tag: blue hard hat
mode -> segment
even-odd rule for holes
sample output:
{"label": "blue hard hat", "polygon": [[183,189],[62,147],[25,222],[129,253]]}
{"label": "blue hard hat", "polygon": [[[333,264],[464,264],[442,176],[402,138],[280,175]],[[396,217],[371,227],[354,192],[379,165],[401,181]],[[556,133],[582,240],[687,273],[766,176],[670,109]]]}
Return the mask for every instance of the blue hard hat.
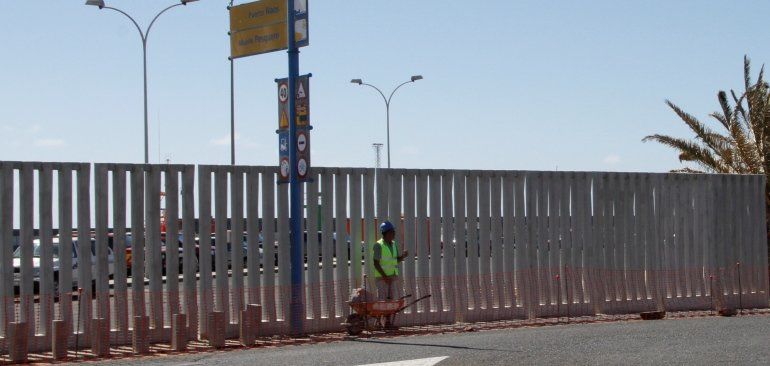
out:
{"label": "blue hard hat", "polygon": [[380,226],[380,233],[383,234],[387,232],[395,229],[394,225],[390,222],[388,221],[384,221]]}

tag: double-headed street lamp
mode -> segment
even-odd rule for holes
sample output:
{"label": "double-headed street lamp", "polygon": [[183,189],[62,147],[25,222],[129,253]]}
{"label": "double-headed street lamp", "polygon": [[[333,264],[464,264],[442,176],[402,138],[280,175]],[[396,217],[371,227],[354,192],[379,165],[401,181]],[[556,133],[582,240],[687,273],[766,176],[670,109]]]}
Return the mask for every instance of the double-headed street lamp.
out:
{"label": "double-headed street lamp", "polygon": [[87,0],[85,5],[97,6],[101,9],[108,9],[116,11],[128,17],[136,27],[139,32],[142,41],[143,51],[144,86],[144,153],[145,157],[144,160],[145,164],[149,164],[149,149],[148,112],[147,81],[147,42],[149,33],[156,20],[164,13],[172,8],[194,2],[199,0],[182,0],[178,3],[168,7],[159,12],[151,22],[145,31],[143,31],[137,22],[127,13],[117,8],[106,6],[104,0]]}
{"label": "double-headed street lamp", "polygon": [[406,84],[414,82],[424,78],[420,75],[413,75],[410,80],[403,83],[397,86],[391,93],[389,97],[385,97],[385,94],[378,88],[373,85],[363,82],[362,79],[355,79],[351,80],[351,83],[361,85],[365,85],[373,88],[379,92],[383,98],[386,106],[387,145],[387,154],[388,168],[391,168],[390,153],[390,136],[389,109],[391,100],[396,91],[401,87]]}

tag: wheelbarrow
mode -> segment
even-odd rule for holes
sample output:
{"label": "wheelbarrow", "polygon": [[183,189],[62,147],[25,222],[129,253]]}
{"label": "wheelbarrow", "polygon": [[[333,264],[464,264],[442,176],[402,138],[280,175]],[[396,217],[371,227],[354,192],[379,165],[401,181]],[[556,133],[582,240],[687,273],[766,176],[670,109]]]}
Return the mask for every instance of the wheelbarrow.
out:
{"label": "wheelbarrow", "polygon": [[406,299],[412,295],[406,295],[396,300],[374,301],[352,302],[347,302],[353,311],[347,318],[347,322],[340,324],[346,327],[348,334],[353,335],[360,335],[363,331],[384,330],[385,328],[384,319],[395,315],[418,302],[431,297],[431,295],[427,294],[407,304]]}

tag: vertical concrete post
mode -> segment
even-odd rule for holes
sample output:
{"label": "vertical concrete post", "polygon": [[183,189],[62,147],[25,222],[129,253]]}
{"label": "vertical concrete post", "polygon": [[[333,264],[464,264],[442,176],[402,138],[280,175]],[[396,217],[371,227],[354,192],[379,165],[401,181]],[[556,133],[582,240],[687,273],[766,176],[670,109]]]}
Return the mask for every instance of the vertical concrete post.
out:
{"label": "vertical concrete post", "polygon": [[257,304],[248,304],[247,307],[248,310],[252,311],[252,316],[253,314],[252,320],[255,325],[255,334],[257,334],[256,329],[257,331],[260,326],[262,321],[262,312],[261,305]]}
{"label": "vertical concrete post", "polygon": [[[456,253],[454,265],[454,272],[456,277],[455,312],[455,322],[464,322],[467,311],[467,280],[466,213],[465,209],[466,185],[466,178],[464,173],[455,170],[453,180],[455,219],[454,227],[455,249]],[[406,216],[407,220],[414,216],[414,197],[412,185],[412,176],[408,174],[405,178],[410,184],[405,191],[406,203],[405,204],[412,213]],[[407,269],[412,261],[410,258],[407,262]],[[407,223],[406,228],[411,228]]]}
{"label": "vertical concrete post", "polygon": [[171,346],[173,351],[181,352],[186,350],[187,348],[188,333],[187,330],[187,316],[184,314],[174,314],[172,320],[172,333]]}
{"label": "vertical concrete post", "polygon": [[247,347],[252,346],[254,342],[255,326],[253,321],[254,315],[254,310],[252,307],[248,307],[245,309],[240,311],[239,327],[240,331],[240,341],[243,346]]}
{"label": "vertical concrete post", "polygon": [[110,348],[109,325],[108,320],[104,318],[94,318],[92,321],[92,344],[91,342],[92,351],[97,357],[102,358],[109,357],[110,353]]}
{"label": "vertical concrete post", "polygon": [[134,316],[134,326],[132,336],[132,345],[134,353],[141,355],[149,352],[149,339],[148,335],[149,327],[149,316]]}
{"label": "vertical concrete post", "polygon": [[214,348],[223,348],[225,345],[225,339],[226,323],[225,312],[218,311],[208,313],[208,335],[209,345]]}
{"label": "vertical concrete post", "polygon": [[62,320],[54,320],[52,327],[52,356],[54,360],[61,360],[66,359],[68,350],[68,340],[67,323]]}
{"label": "vertical concrete post", "polygon": [[28,327],[28,323],[24,322],[8,322],[7,334],[9,341],[9,355],[12,363],[26,363],[28,360],[28,348],[29,342]]}

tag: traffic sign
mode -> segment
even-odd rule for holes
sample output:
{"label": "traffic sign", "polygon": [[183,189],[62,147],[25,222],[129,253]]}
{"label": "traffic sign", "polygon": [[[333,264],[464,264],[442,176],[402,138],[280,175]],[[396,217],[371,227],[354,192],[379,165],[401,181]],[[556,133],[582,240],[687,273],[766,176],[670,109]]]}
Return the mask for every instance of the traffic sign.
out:
{"label": "traffic sign", "polygon": [[288,87],[288,83],[286,82],[282,82],[280,83],[279,84],[279,101],[282,103],[286,103],[288,100],[288,92],[289,94]]}
{"label": "traffic sign", "polygon": [[280,160],[280,176],[281,180],[285,182],[288,181],[290,172],[290,165],[289,160],[288,158],[284,158]]}
{"label": "traffic sign", "polygon": [[279,129],[287,129],[289,128],[289,124],[288,120],[287,113],[286,111],[281,111],[281,114],[279,122]]}
{"label": "traffic sign", "polygon": [[297,112],[296,115],[297,120],[296,121],[298,127],[305,127],[309,125],[309,78],[305,77],[300,77],[297,84],[296,109]]}
{"label": "traffic sign", "polygon": [[[306,181],[311,167],[310,150],[310,130],[309,107],[309,79],[311,74],[299,76],[296,83],[297,87],[295,92],[296,122],[297,128],[293,146],[290,146],[289,137],[289,91],[287,79],[276,79],[278,95],[279,121],[279,128],[277,132],[279,136],[279,162],[281,170],[278,182],[283,183],[289,183],[290,174],[284,169],[293,169],[300,181]],[[297,156],[296,164],[292,167],[289,159],[290,149],[295,149]]]}
{"label": "traffic sign", "polygon": [[[288,19],[287,2],[283,0],[260,0],[255,2],[230,7],[230,21],[231,55],[232,59],[288,49]],[[295,43],[297,47],[309,46],[309,36],[307,4],[307,0],[295,0]]]}
{"label": "traffic sign", "polygon": [[287,39],[287,32],[285,23],[275,23],[267,26],[231,33],[231,58],[233,59],[286,49]]}
{"label": "traffic sign", "polygon": [[307,175],[308,171],[308,163],[305,158],[299,158],[297,165],[297,170],[298,176],[300,179],[304,179]]}
{"label": "traffic sign", "polygon": [[279,151],[282,153],[288,152],[288,144],[289,146],[288,136],[284,135],[281,135],[279,139]]}
{"label": "traffic sign", "polygon": [[[299,76],[297,83],[297,89],[295,102],[296,108],[296,122],[298,127],[306,127],[310,125],[309,108],[309,82],[310,74]],[[288,92],[288,79],[276,79],[278,86],[279,130],[289,129],[289,125]]]}
{"label": "traffic sign", "polygon": [[311,165],[310,152],[310,128],[298,127],[296,134],[296,149],[298,162],[297,169],[297,173],[301,181],[305,180]]}
{"label": "traffic sign", "polygon": [[297,148],[298,152],[302,153],[306,151],[307,150],[308,142],[307,132],[303,131],[299,131],[297,135]]}
{"label": "traffic sign", "polygon": [[254,2],[248,3],[231,7],[230,12],[230,32],[237,32],[279,23],[285,24],[287,21],[287,2],[284,0],[261,0]]}
{"label": "traffic sign", "polygon": [[289,180],[289,172],[291,167],[290,162],[290,146],[289,133],[288,129],[286,130],[282,130],[278,133],[279,151],[279,161],[280,173],[278,178],[278,182],[283,183],[287,183]]}

